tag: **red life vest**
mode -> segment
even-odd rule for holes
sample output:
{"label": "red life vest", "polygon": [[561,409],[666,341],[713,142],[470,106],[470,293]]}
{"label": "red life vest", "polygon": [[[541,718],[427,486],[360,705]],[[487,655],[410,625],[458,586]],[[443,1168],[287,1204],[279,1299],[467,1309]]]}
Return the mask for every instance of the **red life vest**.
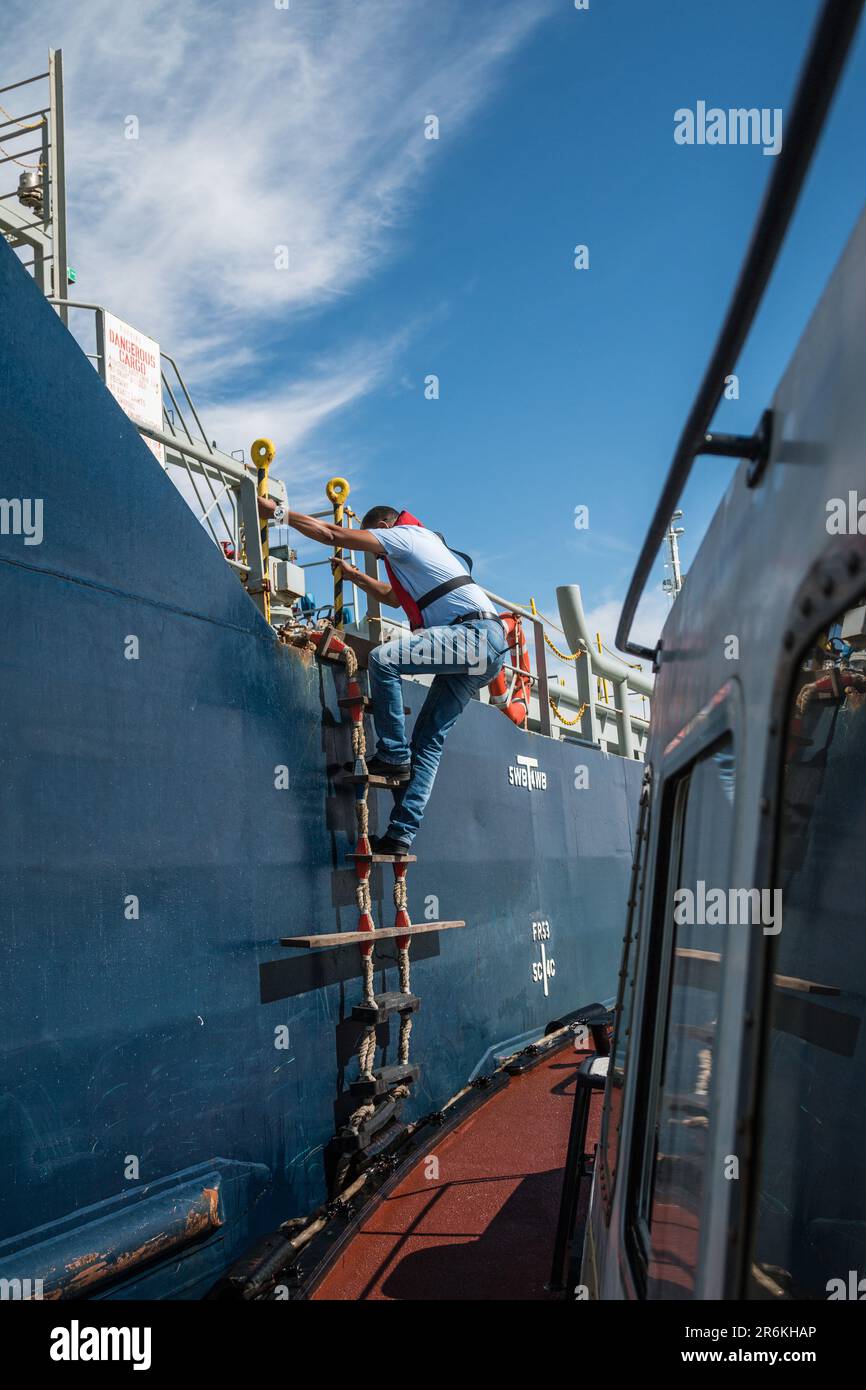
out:
{"label": "red life vest", "polygon": [[[466,572],[457,575],[435,586],[425,594],[414,599],[397,580],[393,567],[386,557],[384,564],[395,596],[407,615],[412,632],[425,627],[423,610],[429,604],[458,588],[474,583],[471,572],[472,568],[472,560],[468,555],[452,549],[439,532],[435,533],[452,555],[465,561],[467,567]],[[413,525],[423,528],[423,523],[407,511],[402,510],[393,525]]]}
{"label": "red life vest", "polygon": [[[509,654],[516,671],[510,682],[504,670],[489,685],[490,701],[519,726],[527,729],[531,695],[530,666],[525,637],[519,615],[510,613],[500,614],[508,638]],[[406,613],[412,632],[424,627],[422,612],[416,602],[397,580],[391,565],[386,558],[384,564],[394,594]],[[393,525],[424,525],[407,511],[402,510]]]}
{"label": "red life vest", "polygon": [[[385,558],[384,564],[393,592],[408,618],[411,630],[416,631],[424,626],[423,616],[416,602],[398,581],[389,560]],[[424,526],[419,520],[407,511],[402,510],[394,523],[395,526],[404,525]]]}

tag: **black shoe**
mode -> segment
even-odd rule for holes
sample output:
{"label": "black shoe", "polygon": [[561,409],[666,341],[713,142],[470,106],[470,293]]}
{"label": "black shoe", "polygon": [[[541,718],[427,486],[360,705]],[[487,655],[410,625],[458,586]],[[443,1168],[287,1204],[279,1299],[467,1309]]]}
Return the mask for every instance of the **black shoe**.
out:
{"label": "black shoe", "polygon": [[375,854],[398,855],[407,855],[410,851],[411,847],[410,843],[397,839],[387,833],[381,836],[370,836],[371,851]]}
{"label": "black shoe", "polygon": [[386,762],[377,756],[373,756],[367,760],[367,770],[370,775],[383,776],[401,781],[405,781],[409,779],[411,771],[411,763],[397,764]]}

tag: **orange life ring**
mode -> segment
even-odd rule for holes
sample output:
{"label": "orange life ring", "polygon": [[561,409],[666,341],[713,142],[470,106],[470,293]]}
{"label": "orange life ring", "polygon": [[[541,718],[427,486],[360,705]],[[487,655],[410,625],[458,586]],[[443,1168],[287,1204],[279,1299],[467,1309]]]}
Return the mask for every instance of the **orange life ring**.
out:
{"label": "orange life ring", "polygon": [[519,615],[512,613],[499,614],[503,622],[508,640],[510,659],[508,664],[517,670],[503,669],[488,686],[490,701],[518,726],[527,728],[531,694],[530,665],[524,633]]}

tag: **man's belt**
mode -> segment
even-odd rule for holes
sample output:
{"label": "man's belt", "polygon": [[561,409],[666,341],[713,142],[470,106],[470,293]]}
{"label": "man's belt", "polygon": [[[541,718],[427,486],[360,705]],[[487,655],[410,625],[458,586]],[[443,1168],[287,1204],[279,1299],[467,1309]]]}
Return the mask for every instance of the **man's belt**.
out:
{"label": "man's belt", "polygon": [[494,620],[501,621],[499,614],[488,612],[483,612],[479,610],[464,613],[452,620],[448,625],[456,625],[471,621],[485,621]]}

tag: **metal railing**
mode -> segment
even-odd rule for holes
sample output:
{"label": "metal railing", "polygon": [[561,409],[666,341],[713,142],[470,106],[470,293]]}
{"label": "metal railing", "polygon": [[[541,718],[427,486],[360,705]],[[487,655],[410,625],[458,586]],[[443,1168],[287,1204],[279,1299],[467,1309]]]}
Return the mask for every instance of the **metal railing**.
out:
{"label": "metal railing", "polygon": [[[45,294],[53,294],[60,304],[59,313],[66,323],[63,304],[68,282],[64,155],[64,127],[62,51],[49,49],[48,70],[0,88],[0,173],[14,177],[17,185],[6,190],[0,179],[0,232],[14,249],[33,256],[30,261],[18,257],[25,269],[30,271]],[[43,82],[47,83],[47,100],[42,102],[21,90]],[[27,97],[26,108],[14,115],[6,109],[6,102],[14,102],[20,92]]]}
{"label": "metal railing", "polygon": [[[265,568],[260,536],[256,469],[240,458],[226,454],[209,441],[197,409],[175,360],[160,349],[163,396],[163,423],[161,428],[129,416],[142,438],[157,447],[156,454],[162,469],[180,474],[187,487],[178,486],[181,493],[263,613],[267,616]],[[593,651],[576,585],[557,590],[564,635],[570,648],[581,655],[573,664],[576,679],[574,692],[560,684],[555,687],[555,705],[576,713],[572,725],[555,725],[545,627],[554,625],[531,607],[511,601],[481,586],[491,603],[502,610],[515,613],[532,632],[529,728],[536,732],[602,747],[615,746],[624,757],[641,757],[649,721],[629,708],[630,694],[651,695],[653,680],[616,659]],[[364,593],[363,614],[359,604],[361,590],[347,578],[351,599],[344,597],[344,607],[352,612],[351,629],[377,643],[390,632],[407,630],[404,622],[383,616],[378,598]],[[104,306],[64,299],[62,309],[93,315],[94,351],[86,353],[107,385]],[[353,566],[359,558],[350,541],[356,514],[347,508],[343,524],[348,536],[343,549]],[[614,684],[614,706],[610,706],[596,687],[595,672]],[[379,578],[379,557],[363,551],[363,566],[368,576]],[[299,563],[303,572],[330,564],[330,558]],[[274,618],[278,625],[291,610],[275,604]],[[333,520],[332,508],[312,513],[317,518]],[[283,485],[275,480],[272,495],[284,498]],[[505,669],[511,674],[524,674],[509,664]]]}
{"label": "metal railing", "polygon": [[654,686],[653,678],[638,667],[630,666],[611,653],[596,650],[584,612],[580,588],[577,584],[557,587],[557,599],[564,635],[572,651],[582,650],[583,654],[576,666],[579,693],[586,706],[581,726],[583,735],[594,744],[600,740],[599,716],[607,716],[611,708],[594,693],[596,676],[612,683],[614,694],[613,714],[617,725],[619,750],[626,757],[636,757],[635,729],[645,731],[648,721],[630,709],[629,699],[632,694],[651,698]]}
{"label": "metal railing", "polygon": [[[544,619],[522,605],[516,605],[487,589],[481,586],[489,599],[499,607],[518,614],[526,622],[532,624],[535,668],[530,677],[530,683],[536,692],[538,703],[537,719],[539,727],[538,731],[548,737],[552,735],[552,716],[546,651],[544,639]],[[509,667],[510,672],[514,673],[514,667]]]}
{"label": "metal railing", "polygon": [[[553,684],[544,629],[555,626],[548,618],[525,605],[516,603],[480,585],[496,608],[518,614],[532,629],[530,685],[534,696],[528,725],[534,732],[601,747],[614,747],[625,757],[642,759],[650,720],[629,707],[629,698],[635,695],[650,700],[654,681],[640,669],[628,666],[616,657],[593,652],[577,586],[566,586],[557,590],[564,635],[572,652],[581,654],[571,667],[575,674],[575,690]],[[379,601],[368,594],[364,620],[355,624],[359,633],[377,642],[390,632],[406,631],[408,626],[398,618],[383,617]],[[551,694],[558,706],[581,716],[572,728],[554,724]],[[613,707],[596,691],[596,673],[611,681],[615,693]],[[371,578],[379,578],[379,560],[374,554],[364,552],[364,570]],[[507,672],[519,674],[514,666],[506,665]],[[320,514],[330,518],[330,511]]]}
{"label": "metal railing", "polygon": [[[261,612],[265,612],[265,572],[261,546],[257,496],[257,471],[249,464],[218,449],[208,438],[197,409],[175,360],[160,349],[163,396],[163,428],[129,417],[142,437],[159,448],[153,452],[230,566],[238,573]],[[84,350],[107,385],[105,342],[106,309],[102,305],[47,297],[49,302],[66,310],[83,311],[92,316],[93,351]],[[274,483],[274,495],[282,499],[285,493],[280,483]],[[190,420],[200,434],[196,435],[190,427]]]}

